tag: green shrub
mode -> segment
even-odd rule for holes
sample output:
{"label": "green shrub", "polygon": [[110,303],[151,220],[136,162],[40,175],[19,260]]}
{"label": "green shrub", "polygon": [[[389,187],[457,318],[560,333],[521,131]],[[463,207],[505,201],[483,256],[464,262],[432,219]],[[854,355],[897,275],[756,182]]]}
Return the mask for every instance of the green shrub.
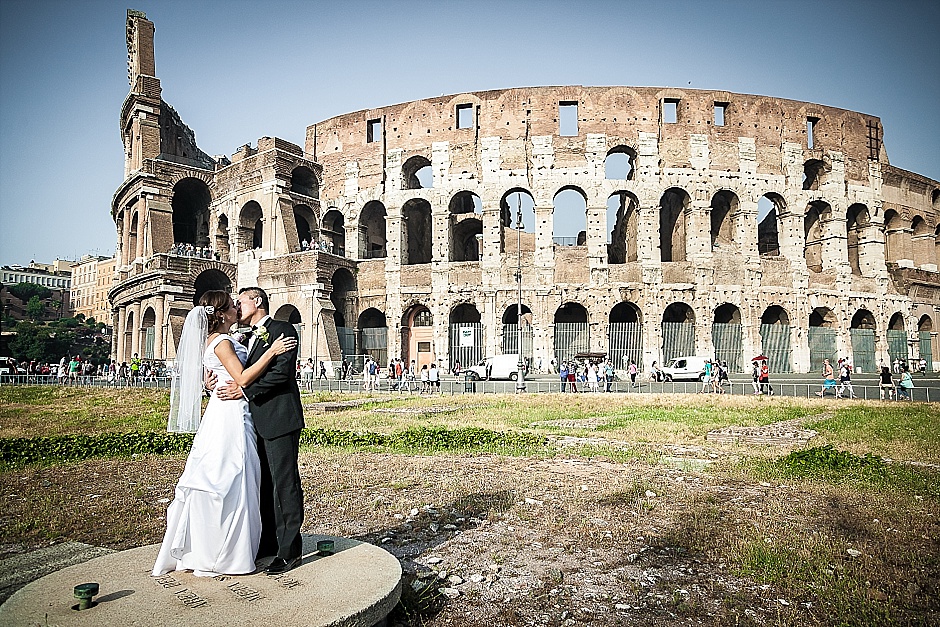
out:
{"label": "green shrub", "polygon": [[870,454],[858,456],[848,452],[836,449],[831,445],[792,452],[775,463],[786,474],[792,476],[820,476],[827,477],[853,475],[860,478],[869,477],[877,477],[882,478],[886,475],[887,465],[881,457]]}

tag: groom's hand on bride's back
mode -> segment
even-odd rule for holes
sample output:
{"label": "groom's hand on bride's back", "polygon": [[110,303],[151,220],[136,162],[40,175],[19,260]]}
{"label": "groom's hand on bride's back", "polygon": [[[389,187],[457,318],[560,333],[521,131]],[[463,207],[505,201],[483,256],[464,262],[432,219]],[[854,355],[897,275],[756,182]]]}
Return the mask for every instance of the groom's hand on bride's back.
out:
{"label": "groom's hand on bride's back", "polygon": [[218,381],[218,378],[214,372],[210,370],[207,370],[205,380],[205,389],[209,392],[213,391]]}
{"label": "groom's hand on bride's back", "polygon": [[222,400],[233,400],[242,398],[244,394],[243,388],[233,381],[229,381],[224,384],[217,387],[215,391],[217,397]]}

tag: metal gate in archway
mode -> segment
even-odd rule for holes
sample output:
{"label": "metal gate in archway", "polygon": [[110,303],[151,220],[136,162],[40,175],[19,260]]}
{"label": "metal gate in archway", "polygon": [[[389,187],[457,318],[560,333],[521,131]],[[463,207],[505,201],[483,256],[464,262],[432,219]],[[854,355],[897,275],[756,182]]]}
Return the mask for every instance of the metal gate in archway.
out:
{"label": "metal gate in archway", "polygon": [[720,362],[727,364],[729,372],[736,373],[743,371],[743,361],[742,328],[740,324],[720,323],[712,323],[712,338],[714,349],[714,357]]}
{"label": "metal gate in archway", "polygon": [[834,369],[837,362],[836,337],[836,330],[828,327],[809,327],[807,337],[809,346],[810,370],[814,372],[821,372],[823,368],[823,363],[824,359],[829,359]]}
{"label": "metal gate in archway", "polygon": [[[761,352],[769,358],[768,367],[772,373],[792,373],[792,354],[790,334],[790,326],[779,324],[762,324],[760,328],[761,342]],[[820,370],[822,362],[820,359]]]}
{"label": "metal gate in archway", "polygon": [[901,361],[904,365],[909,363],[909,356],[907,336],[905,330],[898,330],[890,329],[886,331],[889,357],[889,362],[892,363],[897,359]]}
{"label": "metal gate in archway", "polygon": [[925,359],[927,366],[927,370],[933,372],[932,353],[932,340],[930,331],[919,331],[919,348],[921,359]]}
{"label": "metal gate in archway", "polygon": [[477,364],[484,358],[483,331],[483,323],[460,323],[450,325],[449,341],[449,371],[453,370],[455,364],[458,360],[464,369]]}
{"label": "metal gate in archway", "polygon": [[663,344],[663,362],[666,363],[675,357],[695,355],[695,325],[691,323],[662,322]]}
{"label": "metal gate in archway", "polygon": [[355,345],[356,333],[356,328],[338,327],[336,329],[343,360],[357,354]]}
{"label": "metal gate in archway", "polygon": [[872,373],[876,372],[875,348],[875,333],[873,329],[850,329],[853,355],[852,358],[852,364],[855,371],[866,373]]}
{"label": "metal gate in archway", "polygon": [[[511,354],[518,353],[519,340],[518,325],[514,324],[504,324],[502,331],[502,354]],[[522,328],[522,355],[530,364],[533,356],[533,326],[524,324]]]}
{"label": "metal gate in archway", "polygon": [[381,367],[388,363],[388,356],[387,345],[388,331],[387,327],[374,327],[360,329],[360,348],[362,354],[371,356]]}
{"label": "metal gate in archway", "polygon": [[614,367],[620,369],[627,369],[631,360],[635,363],[640,371],[644,371],[643,354],[642,324],[638,322],[632,323],[609,323],[609,332],[608,355]]}
{"label": "metal gate in archway", "polygon": [[573,359],[577,354],[589,351],[589,323],[555,323],[554,328],[554,350],[556,359],[559,363]]}

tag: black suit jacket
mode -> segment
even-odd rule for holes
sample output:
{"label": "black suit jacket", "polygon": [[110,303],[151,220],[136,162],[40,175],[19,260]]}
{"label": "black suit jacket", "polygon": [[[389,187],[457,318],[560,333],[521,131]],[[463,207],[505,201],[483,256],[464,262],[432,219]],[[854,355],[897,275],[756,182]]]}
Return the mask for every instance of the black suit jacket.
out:
{"label": "black suit jacket", "polygon": [[[296,361],[297,349],[277,356],[262,375],[244,390],[256,430],[262,438],[273,439],[304,427],[303,411],[296,379]],[[294,325],[271,318],[263,325],[268,329],[270,343],[281,336],[298,338]],[[271,344],[258,337],[248,356],[246,365],[250,366],[258,361]]]}

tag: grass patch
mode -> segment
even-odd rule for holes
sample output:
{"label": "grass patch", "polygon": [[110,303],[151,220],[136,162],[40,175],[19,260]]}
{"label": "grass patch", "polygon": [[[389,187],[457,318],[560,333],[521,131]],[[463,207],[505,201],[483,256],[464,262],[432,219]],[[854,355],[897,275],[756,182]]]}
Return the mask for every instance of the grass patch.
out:
{"label": "grass patch", "polygon": [[868,452],[895,459],[940,462],[940,407],[936,404],[917,403],[911,404],[859,403],[840,408],[819,420],[808,422],[805,426],[819,431],[825,442],[856,452]]}

